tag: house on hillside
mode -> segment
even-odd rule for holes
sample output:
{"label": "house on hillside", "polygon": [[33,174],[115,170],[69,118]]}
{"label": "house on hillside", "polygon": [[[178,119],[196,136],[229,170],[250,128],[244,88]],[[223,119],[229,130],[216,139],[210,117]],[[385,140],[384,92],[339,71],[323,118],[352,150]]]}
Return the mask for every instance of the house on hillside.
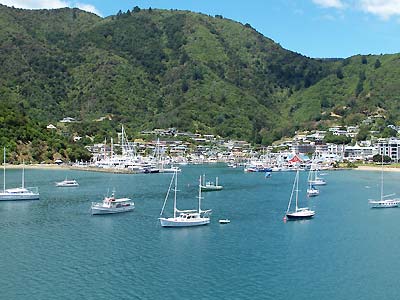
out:
{"label": "house on hillside", "polygon": [[69,123],[76,122],[75,118],[70,117],[66,117],[64,118],[58,122],[62,123]]}

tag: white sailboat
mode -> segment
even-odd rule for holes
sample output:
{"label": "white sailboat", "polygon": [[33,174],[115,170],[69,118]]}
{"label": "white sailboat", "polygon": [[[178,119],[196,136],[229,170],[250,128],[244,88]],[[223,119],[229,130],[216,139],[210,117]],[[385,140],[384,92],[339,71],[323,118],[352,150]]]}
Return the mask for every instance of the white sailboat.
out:
{"label": "white sailboat", "polygon": [[6,189],[6,150],[4,146],[4,157],[3,162],[4,160],[3,169],[3,189],[0,193],[0,201],[7,201],[30,200],[39,200],[39,195],[38,188],[36,187],[29,187],[27,188],[23,185],[25,185],[24,180],[24,167],[22,170],[22,183],[21,187]]}
{"label": "white sailboat", "polygon": [[206,183],[205,177],[205,173],[203,176],[203,180],[200,185],[201,190],[205,192],[206,191],[219,191],[223,189],[223,187],[222,185],[218,185],[218,177],[216,177],[215,183],[210,181],[207,181]]}
{"label": "white sailboat", "polygon": [[317,186],[325,185],[327,184],[325,180],[325,179],[322,178],[318,176],[318,170],[312,166],[309,173],[308,182],[310,185]]}
{"label": "white sailboat", "polygon": [[165,208],[172,185],[174,182],[174,200],[173,217],[160,217],[159,219],[162,227],[190,227],[195,226],[206,225],[210,223],[210,217],[208,216],[211,210],[201,210],[201,198],[202,200],[201,191],[201,175],[199,181],[198,210],[177,210],[177,177],[179,173],[175,172],[172,177],[167,194],[165,198],[163,206],[159,216],[162,216]]}
{"label": "white sailboat", "polygon": [[307,196],[310,197],[314,197],[319,195],[319,190],[314,186],[313,179],[313,174],[312,174],[314,171],[312,167],[312,165],[308,175],[308,181]]}
{"label": "white sailboat", "polygon": [[381,180],[380,199],[378,200],[370,199],[369,202],[371,208],[389,208],[398,207],[400,203],[400,199],[397,198],[393,199],[384,199],[395,195],[395,194],[384,195],[384,185],[383,180],[384,182],[383,173],[383,153],[382,155],[382,163],[381,176]]}
{"label": "white sailboat", "polygon": [[[315,211],[313,211],[306,207],[302,208],[298,208],[298,196],[299,188],[298,190],[299,178],[299,170],[297,170],[295,178],[293,185],[291,194],[289,202],[286,213],[284,219],[293,220],[308,219],[312,218],[315,214]],[[291,205],[293,198],[294,194],[295,196],[295,209],[294,211],[290,211]]]}

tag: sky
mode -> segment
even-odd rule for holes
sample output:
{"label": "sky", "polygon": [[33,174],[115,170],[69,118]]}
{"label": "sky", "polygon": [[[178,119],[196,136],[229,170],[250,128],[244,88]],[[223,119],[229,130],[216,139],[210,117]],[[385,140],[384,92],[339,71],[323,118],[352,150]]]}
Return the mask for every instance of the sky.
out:
{"label": "sky", "polygon": [[141,0],[130,1],[126,0],[0,0],[1,4],[21,8],[32,9],[70,7],[75,7],[95,13],[103,17],[116,14],[119,10],[126,11],[136,6],[143,8],[154,8],[188,10],[213,16],[217,14],[244,24],[248,23],[259,32],[265,36],[272,39],[286,49],[314,58],[328,58],[347,57],[358,54],[387,54],[400,52],[400,0],[244,0]]}

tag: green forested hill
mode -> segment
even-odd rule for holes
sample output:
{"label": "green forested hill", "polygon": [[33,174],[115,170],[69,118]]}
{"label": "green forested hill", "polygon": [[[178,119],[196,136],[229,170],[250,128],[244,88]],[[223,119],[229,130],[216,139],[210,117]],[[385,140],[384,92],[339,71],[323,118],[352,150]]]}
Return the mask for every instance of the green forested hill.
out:
{"label": "green forested hill", "polygon": [[[24,138],[10,134],[9,126],[5,126],[0,133],[4,141],[27,142],[38,137],[29,131],[41,131],[44,125],[68,116],[82,121],[71,128],[81,135],[88,134],[102,139],[101,133],[113,131],[123,122],[132,132],[159,127],[175,127],[181,130],[204,132],[266,144],[302,126],[313,127],[336,122],[339,114],[341,122],[353,122],[380,107],[391,113],[390,118],[397,119],[397,100],[399,93],[399,55],[353,57],[343,60],[314,60],[284,49],[252,28],[219,16],[212,17],[185,11],[149,10],[137,9],[105,18],[75,9],[43,10],[31,11],[0,6],[0,98],[1,108],[0,119],[17,119],[22,113],[26,130]],[[92,120],[111,114],[113,121],[96,122]]]}

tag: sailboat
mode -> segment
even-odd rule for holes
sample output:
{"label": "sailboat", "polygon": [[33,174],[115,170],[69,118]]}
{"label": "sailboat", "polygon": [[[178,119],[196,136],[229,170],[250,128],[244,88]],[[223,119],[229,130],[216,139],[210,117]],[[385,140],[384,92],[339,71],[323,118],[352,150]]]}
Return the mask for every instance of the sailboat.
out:
{"label": "sailboat", "polygon": [[327,184],[325,180],[325,179],[322,178],[318,176],[318,170],[312,166],[311,167],[309,174],[308,181],[310,185],[317,186],[325,185]]}
{"label": "sailboat", "polygon": [[379,200],[375,200],[371,199],[369,201],[371,208],[387,208],[398,207],[400,203],[400,199],[384,199],[392,196],[396,194],[394,194],[384,195],[383,182],[383,153],[382,156],[382,161],[381,166],[382,164],[381,173],[381,181],[380,198]]}
{"label": "sailboat", "polygon": [[315,180],[313,183],[313,174],[311,173],[315,172],[312,167],[311,168],[308,175],[308,181],[307,196],[310,197],[314,197],[319,195],[319,190],[314,186]]}
{"label": "sailboat", "polygon": [[38,189],[37,187],[33,187],[25,188],[24,183],[24,167],[22,170],[22,186],[17,188],[6,189],[6,167],[5,169],[6,161],[6,150],[4,146],[4,151],[3,178],[3,189],[0,193],[0,201],[6,201],[29,200],[39,200],[39,194]]}
{"label": "sailboat", "polygon": [[207,181],[206,183],[205,177],[205,173],[203,176],[203,180],[200,184],[200,186],[201,190],[205,192],[206,191],[219,191],[223,189],[223,187],[222,185],[218,185],[218,177],[216,177],[215,183],[213,182]]}
{"label": "sailboat", "polygon": [[173,217],[160,217],[159,219],[162,227],[188,227],[195,226],[206,225],[210,223],[210,218],[208,215],[212,210],[201,210],[201,198],[202,200],[201,191],[201,177],[200,175],[199,182],[198,207],[198,210],[177,210],[177,180],[178,172],[175,172],[172,177],[167,194],[165,198],[163,206],[159,216],[162,216],[166,205],[171,188],[174,182],[174,200]]}
{"label": "sailboat", "polygon": [[[313,217],[315,215],[315,211],[313,211],[306,207],[302,208],[298,208],[298,196],[299,188],[298,190],[299,178],[299,170],[297,170],[296,173],[295,179],[293,185],[291,194],[284,220],[288,219],[291,220],[309,219]],[[294,195],[295,197],[295,209],[294,211],[290,211],[291,205],[293,198]]]}

